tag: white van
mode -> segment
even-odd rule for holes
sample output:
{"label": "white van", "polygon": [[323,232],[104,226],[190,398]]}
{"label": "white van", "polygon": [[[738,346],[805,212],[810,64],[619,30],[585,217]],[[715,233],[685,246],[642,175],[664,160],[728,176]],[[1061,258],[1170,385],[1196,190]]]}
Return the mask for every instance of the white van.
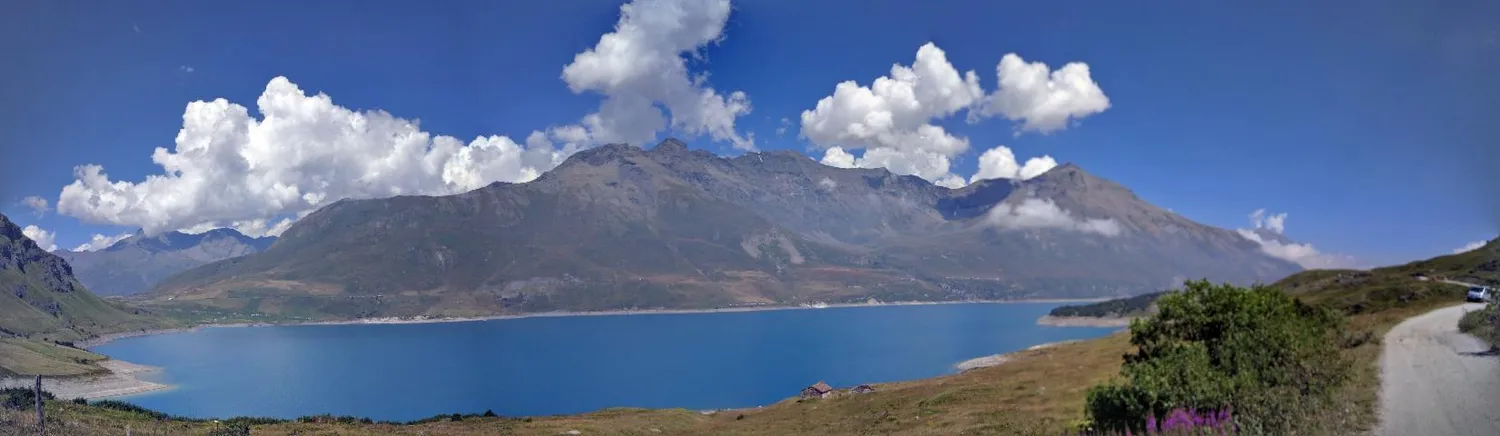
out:
{"label": "white van", "polygon": [[1469,289],[1466,300],[1469,302],[1488,302],[1492,296],[1492,292],[1489,288],[1476,286]]}

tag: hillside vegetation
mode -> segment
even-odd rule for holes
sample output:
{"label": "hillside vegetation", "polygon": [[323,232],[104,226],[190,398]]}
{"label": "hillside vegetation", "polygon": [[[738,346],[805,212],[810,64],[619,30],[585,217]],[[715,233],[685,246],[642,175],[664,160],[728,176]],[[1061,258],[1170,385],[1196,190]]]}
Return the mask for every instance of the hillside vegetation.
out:
{"label": "hillside vegetation", "polygon": [[1467,290],[1467,286],[1445,282],[1447,280],[1500,287],[1500,238],[1476,250],[1393,266],[1372,269],[1367,271],[1349,270],[1314,270],[1294,274],[1273,284],[1289,293],[1308,302],[1321,304],[1339,310],[1348,315],[1406,314],[1402,309],[1412,307],[1426,307],[1429,301],[1461,301]]}
{"label": "hillside vegetation", "polygon": [[[1379,336],[1402,318],[1461,301],[1463,287],[1436,281],[1439,276],[1492,283],[1498,244],[1494,242],[1479,251],[1370,271],[1315,271],[1296,274],[1274,285],[1250,288],[1195,282],[1158,298],[1159,312],[1135,321],[1130,333],[1012,353],[1002,364],[943,377],[878,385],[872,394],[840,393],[824,399],[790,399],[765,407],[705,414],[686,410],[611,409],[571,416],[512,418],[476,414],[443,416],[411,423],[376,423],[354,418],[312,417],[297,420],[235,419],[220,422],[178,419],[113,401],[86,405],[57,400],[48,402],[49,426],[80,435],[117,434],[127,426],[140,435],[189,434],[344,435],[469,434],[777,434],[794,435],[855,434],[1051,434],[1088,427],[1140,429],[1169,412],[1186,408],[1222,410],[1242,432],[1280,434],[1348,434],[1368,431],[1374,424],[1378,377]],[[0,410],[0,428],[23,428],[32,424],[29,412]],[[1427,281],[1416,278],[1417,271],[1435,278]]]}
{"label": "hillside vegetation", "polygon": [[1049,316],[1056,317],[1134,317],[1146,315],[1150,311],[1156,300],[1165,294],[1165,292],[1155,292],[1131,297],[1122,298],[1087,304],[1058,306],[1049,312]]}
{"label": "hillside vegetation", "polygon": [[1189,282],[1183,290],[1164,295],[1157,302],[1160,312],[1131,324],[1131,342],[1138,350],[1126,356],[1120,380],[1098,386],[1089,392],[1088,409],[1094,425],[1103,430],[1145,432],[1153,421],[1165,421],[1170,410],[1223,411],[1241,431],[1253,434],[1294,434],[1315,428],[1327,433],[1340,428],[1319,428],[1332,423],[1323,412],[1338,405],[1333,394],[1353,377],[1354,367],[1342,352],[1344,319],[1333,309],[1306,304],[1272,287],[1243,288],[1199,282]]}
{"label": "hillside vegetation", "polygon": [[14,373],[54,375],[70,375],[102,370],[91,365],[99,356],[69,347],[72,342],[105,334],[167,327],[175,323],[156,315],[103,300],[86,289],[73,277],[71,268],[64,260],[43,250],[21,233],[21,229],[0,214],[0,353],[0,374]]}

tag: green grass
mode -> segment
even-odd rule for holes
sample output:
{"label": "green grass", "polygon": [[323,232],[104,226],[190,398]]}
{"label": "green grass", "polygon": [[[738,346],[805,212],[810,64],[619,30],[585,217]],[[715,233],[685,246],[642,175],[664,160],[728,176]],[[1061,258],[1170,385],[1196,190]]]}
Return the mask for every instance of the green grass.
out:
{"label": "green grass", "polygon": [[102,299],[85,289],[71,274],[68,264],[62,259],[43,250],[20,234],[20,230],[4,216],[0,214],[0,251],[6,256],[0,259],[0,312],[0,374],[76,375],[100,371],[92,362],[103,358],[97,355],[54,344],[67,344],[105,334],[175,327],[182,324],[146,311]]}
{"label": "green grass", "polygon": [[103,368],[99,367],[96,362],[106,360],[105,356],[79,349],[35,340],[16,338],[0,338],[0,367],[9,373],[18,375],[67,376],[75,376],[103,372]]}
{"label": "green grass", "polygon": [[[0,270],[0,298],[0,329],[11,335],[47,340],[75,341],[102,334],[147,329],[164,328],[174,325],[172,321],[101,299],[75,283],[75,290],[65,291],[51,289],[43,283],[35,269],[24,274],[14,269]],[[17,296],[17,289],[22,296]]]}
{"label": "green grass", "polygon": [[[1493,241],[1483,248],[1465,253],[1365,271],[1349,270],[1313,270],[1292,275],[1278,282],[1274,285],[1309,302],[1321,304],[1338,309],[1350,315],[1379,314],[1410,306],[1420,306],[1429,300],[1450,301],[1462,299],[1467,290],[1465,286],[1441,282],[1440,277],[1472,283],[1491,285],[1500,284],[1500,243]],[[1429,278],[1422,281],[1418,277]]]}

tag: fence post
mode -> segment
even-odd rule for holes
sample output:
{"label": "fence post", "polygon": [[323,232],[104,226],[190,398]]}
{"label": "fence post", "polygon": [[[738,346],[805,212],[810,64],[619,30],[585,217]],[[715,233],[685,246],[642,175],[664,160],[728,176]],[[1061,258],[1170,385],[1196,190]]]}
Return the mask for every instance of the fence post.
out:
{"label": "fence post", "polygon": [[42,379],[41,375],[37,375],[35,379],[35,385],[34,394],[39,434],[45,436],[46,432],[45,419],[42,395]]}

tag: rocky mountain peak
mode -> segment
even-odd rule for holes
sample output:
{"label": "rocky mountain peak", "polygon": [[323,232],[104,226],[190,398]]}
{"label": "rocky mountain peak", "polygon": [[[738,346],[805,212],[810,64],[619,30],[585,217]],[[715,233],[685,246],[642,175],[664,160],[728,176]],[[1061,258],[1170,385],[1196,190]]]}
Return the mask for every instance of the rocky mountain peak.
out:
{"label": "rocky mountain peak", "polygon": [[667,138],[653,148],[651,151],[657,153],[683,153],[688,151],[688,148],[686,144],[677,138]]}
{"label": "rocky mountain peak", "polygon": [[59,292],[71,292],[75,290],[71,266],[58,257],[42,249],[33,241],[25,236],[21,228],[4,215],[0,213],[0,233],[4,238],[0,243],[0,270],[14,269],[24,274],[31,273],[50,289]]}

